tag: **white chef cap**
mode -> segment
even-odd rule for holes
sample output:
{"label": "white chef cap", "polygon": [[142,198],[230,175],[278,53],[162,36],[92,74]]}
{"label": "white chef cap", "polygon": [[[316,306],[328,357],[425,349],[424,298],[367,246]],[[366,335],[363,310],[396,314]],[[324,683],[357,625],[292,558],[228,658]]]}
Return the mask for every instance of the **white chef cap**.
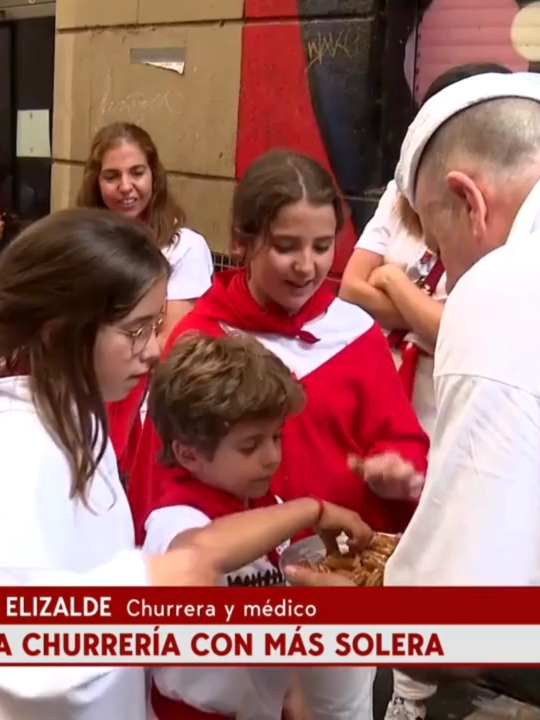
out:
{"label": "white chef cap", "polygon": [[411,124],[401,148],[400,159],[395,172],[395,180],[399,190],[407,199],[411,206],[415,208],[414,197],[417,173],[421,158],[428,143],[438,129],[454,116],[466,109],[489,100],[514,97],[540,101],[540,80],[535,73],[502,74],[496,73],[487,73],[466,78],[443,89],[425,103]]}

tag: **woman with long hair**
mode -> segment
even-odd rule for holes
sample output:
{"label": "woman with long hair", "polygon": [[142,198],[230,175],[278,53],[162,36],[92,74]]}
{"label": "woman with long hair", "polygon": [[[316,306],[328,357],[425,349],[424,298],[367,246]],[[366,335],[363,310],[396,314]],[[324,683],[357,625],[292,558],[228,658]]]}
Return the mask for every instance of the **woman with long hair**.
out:
{"label": "woman with long hair", "polygon": [[79,207],[104,207],[123,216],[142,220],[150,227],[154,243],[161,249],[172,268],[167,287],[167,306],[161,333],[165,337],[183,315],[191,309],[195,300],[210,287],[213,270],[211,254],[204,238],[186,226],[186,214],[172,193],[155,142],[144,129],[131,123],[117,122],[101,128],[93,138],[77,202]]}
{"label": "woman with long hair", "polygon": [[[132,123],[118,122],[103,127],[97,132],[92,141],[77,202],[79,207],[104,207],[122,216],[143,221],[150,229],[153,241],[172,267],[167,286],[167,303],[159,333],[162,344],[180,318],[192,308],[194,301],[210,287],[213,270],[211,253],[204,237],[186,226],[186,214],[171,191],[155,142],[144,129]],[[127,417],[118,422],[113,421],[113,429],[121,425],[131,432],[132,445],[136,445],[140,424],[139,411],[144,415],[146,410],[145,394],[146,385],[143,381],[132,394],[130,404],[108,406],[114,421],[118,413],[125,413]],[[129,476],[132,447],[128,446],[126,433],[118,434],[113,430],[112,440],[123,475]]]}

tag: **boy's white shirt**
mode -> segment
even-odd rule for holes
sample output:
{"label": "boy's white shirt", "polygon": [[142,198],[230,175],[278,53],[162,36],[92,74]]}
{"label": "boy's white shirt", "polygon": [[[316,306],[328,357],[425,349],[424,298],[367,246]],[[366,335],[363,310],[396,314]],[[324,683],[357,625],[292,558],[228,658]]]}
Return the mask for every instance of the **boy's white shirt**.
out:
{"label": "boy's white shirt", "polygon": [[[291,676],[294,671],[298,676],[311,720],[372,720],[372,689],[376,669],[362,667],[344,668],[317,667],[293,668],[260,668],[256,667],[238,668],[166,668],[153,670],[153,679],[161,693],[170,698],[178,697],[190,705],[205,710],[235,715],[237,720],[281,720],[284,699],[291,685]],[[144,550],[148,552],[164,552],[176,536],[183,531],[208,525],[211,521],[203,512],[187,506],[174,506],[157,510],[150,515],[146,524],[146,538]],[[265,577],[269,573],[275,573],[275,567],[264,557],[221,580],[224,586],[239,581]],[[279,553],[291,544],[287,541],[278,548]]]}
{"label": "boy's white shirt", "polygon": [[[151,671],[152,678],[160,692],[167,697],[180,700],[203,711],[242,716],[251,720],[279,720],[285,695],[289,687],[291,670],[287,668],[279,668],[270,672],[267,668],[243,667],[200,668],[157,668]],[[189,506],[173,506],[155,510],[149,517],[145,527],[146,537],[143,550],[151,554],[165,552],[174,538],[182,532],[210,524],[211,520],[202,512]],[[221,579],[222,586],[279,586],[284,582],[281,574],[265,556]],[[288,540],[277,549],[281,553],[289,544]],[[273,691],[267,692],[270,684]]]}

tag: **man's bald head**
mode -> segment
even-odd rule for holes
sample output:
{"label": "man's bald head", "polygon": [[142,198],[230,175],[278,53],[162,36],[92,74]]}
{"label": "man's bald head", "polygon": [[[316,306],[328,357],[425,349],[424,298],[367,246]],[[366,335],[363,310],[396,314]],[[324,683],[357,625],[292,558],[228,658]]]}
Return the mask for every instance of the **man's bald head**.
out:
{"label": "man's bald head", "polygon": [[415,209],[429,246],[439,251],[446,268],[449,288],[477,261],[506,242],[517,213],[534,185],[540,178],[540,102],[518,97],[507,97],[487,100],[471,106],[452,116],[437,129],[426,144],[418,165],[414,188]]}
{"label": "man's bald head", "polygon": [[431,181],[438,186],[441,192],[447,192],[446,179],[448,173],[454,171],[473,172],[476,176],[482,173],[490,173],[499,180],[520,184],[527,181],[530,169],[534,172],[540,156],[540,103],[533,100],[513,97],[490,100],[473,106],[452,117],[432,136],[423,153],[418,169],[417,182],[424,173],[428,174]]}
{"label": "man's bald head", "polygon": [[439,251],[447,273],[449,288],[477,261],[506,242],[517,213],[540,176],[540,84],[537,77],[530,73],[511,75],[490,73],[467,78],[440,91],[423,106],[409,128],[403,143],[395,177],[398,189],[406,199],[401,202],[400,211],[408,204],[410,214],[416,214],[428,245]]}

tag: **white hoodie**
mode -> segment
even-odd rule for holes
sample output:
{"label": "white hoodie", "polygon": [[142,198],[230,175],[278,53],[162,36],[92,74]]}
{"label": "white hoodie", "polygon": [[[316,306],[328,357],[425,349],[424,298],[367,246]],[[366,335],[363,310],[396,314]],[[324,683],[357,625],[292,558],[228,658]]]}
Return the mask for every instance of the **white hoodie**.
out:
{"label": "white hoodie", "polygon": [[[71,474],[65,454],[48,433],[39,419],[30,397],[27,379],[19,378],[0,379],[0,542],[0,583],[7,584],[142,586],[147,584],[145,565],[141,553],[135,550],[132,518],[125,493],[119,479],[114,452],[110,443],[89,488],[87,509],[80,501],[70,499]],[[16,668],[0,667],[0,720],[145,720],[144,669],[76,668]]]}

